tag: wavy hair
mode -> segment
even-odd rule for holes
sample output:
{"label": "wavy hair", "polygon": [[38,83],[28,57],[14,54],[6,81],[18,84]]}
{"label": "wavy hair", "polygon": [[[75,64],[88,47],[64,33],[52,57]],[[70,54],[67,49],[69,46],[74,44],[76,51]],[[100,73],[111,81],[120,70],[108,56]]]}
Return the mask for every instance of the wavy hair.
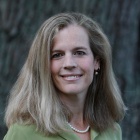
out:
{"label": "wavy hair", "polygon": [[56,33],[70,25],[75,24],[80,26],[84,28],[87,32],[89,37],[90,45],[92,51],[95,56],[99,59],[100,63],[100,67],[99,74],[95,76],[89,88],[86,99],[84,107],[84,116],[85,120],[89,123],[91,127],[97,131],[101,132],[109,127],[113,126],[113,123],[122,119],[125,113],[126,108],[122,100],[118,86],[113,73],[112,67],[111,52],[111,48],[108,40],[106,36],[101,29],[97,23],[90,18],[82,14],[78,13],[60,13],[50,18],[44,22],[38,31],[34,39],[32,44],[26,61],[13,88],[12,88],[5,116],[5,120],[8,127],[14,123],[27,124],[35,124],[38,130],[48,135],[51,134],[56,134],[61,131],[65,131],[65,123],[70,116],[70,112],[66,111],[65,106],[61,102],[57,94],[51,77],[50,64],[50,55],[54,37]]}

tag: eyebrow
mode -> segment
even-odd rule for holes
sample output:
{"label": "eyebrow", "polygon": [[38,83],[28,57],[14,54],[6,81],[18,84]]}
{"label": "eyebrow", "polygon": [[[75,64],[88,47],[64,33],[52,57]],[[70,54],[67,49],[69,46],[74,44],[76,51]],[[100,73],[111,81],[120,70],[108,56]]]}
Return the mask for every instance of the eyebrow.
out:
{"label": "eyebrow", "polygon": [[79,46],[79,47],[74,48],[74,50],[78,50],[82,49],[83,50],[87,50],[87,48],[83,46]]}
{"label": "eyebrow", "polygon": [[[79,49],[83,50],[87,50],[87,48],[83,46],[79,46],[77,47],[76,47],[72,50],[76,51],[74,50],[81,50]],[[52,50],[51,52],[61,52],[63,50],[59,49],[54,50],[56,49]]]}

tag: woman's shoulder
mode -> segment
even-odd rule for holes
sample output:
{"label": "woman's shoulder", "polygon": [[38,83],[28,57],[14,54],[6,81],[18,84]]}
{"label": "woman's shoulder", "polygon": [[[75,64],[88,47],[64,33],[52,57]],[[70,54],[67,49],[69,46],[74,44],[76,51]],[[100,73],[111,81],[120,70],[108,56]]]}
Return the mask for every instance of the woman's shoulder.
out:
{"label": "woman's shoulder", "polygon": [[100,133],[97,132],[93,130],[91,132],[91,139],[95,139],[96,136],[96,140],[122,140],[122,135],[120,125],[118,123],[114,123],[114,126],[110,128],[109,128],[104,131]]}
{"label": "woman's shoulder", "polygon": [[8,131],[3,140],[57,140],[55,139],[59,140],[63,140],[61,139],[63,138],[58,136],[60,135],[56,136],[58,135],[52,136],[47,136],[44,134],[38,131],[37,130],[35,125],[25,125],[17,124],[18,123],[11,125]]}
{"label": "woman's shoulder", "polygon": [[12,125],[11,126],[9,129],[10,130],[18,131],[22,132],[31,133],[35,132],[36,128],[35,129],[35,125],[31,125],[19,124],[16,123]]}
{"label": "woman's shoulder", "polygon": [[25,125],[17,124],[18,123],[11,125],[7,133],[4,138],[4,140],[20,140],[18,139],[23,140],[30,140],[28,139],[32,140],[36,140],[41,139],[39,140],[44,140],[46,139],[45,136],[40,133],[36,131],[36,129],[35,125]]}
{"label": "woman's shoulder", "polygon": [[[107,140],[122,140],[122,131],[121,131],[121,128],[120,125],[118,123],[114,123],[114,126],[110,128],[108,128],[106,131],[103,132],[101,135],[105,138],[109,138]],[[110,138],[110,139],[109,139]],[[106,140],[106,139],[105,140]]]}

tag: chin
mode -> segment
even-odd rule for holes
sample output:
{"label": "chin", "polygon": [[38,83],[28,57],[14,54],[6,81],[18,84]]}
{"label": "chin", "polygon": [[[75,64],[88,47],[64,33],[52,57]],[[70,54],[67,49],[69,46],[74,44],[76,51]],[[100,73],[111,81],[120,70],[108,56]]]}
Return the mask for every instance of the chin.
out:
{"label": "chin", "polygon": [[70,94],[68,95],[73,94],[78,94],[79,92],[80,91],[70,90],[65,91],[67,90],[63,91],[59,91],[64,94]]}
{"label": "chin", "polygon": [[82,93],[83,93],[84,90],[79,90],[75,88],[73,89],[68,89],[68,88],[65,90],[61,90],[60,92],[64,94],[71,95],[76,95]]}

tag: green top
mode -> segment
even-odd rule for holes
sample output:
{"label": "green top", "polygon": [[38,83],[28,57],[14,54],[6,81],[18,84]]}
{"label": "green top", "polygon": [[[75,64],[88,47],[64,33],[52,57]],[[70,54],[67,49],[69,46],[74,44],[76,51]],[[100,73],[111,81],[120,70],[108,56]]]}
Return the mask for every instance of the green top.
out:
{"label": "green top", "polygon": [[[73,131],[60,133],[59,135],[53,136],[45,136],[42,134],[36,131],[36,129],[34,125],[26,125],[13,124],[9,129],[3,140],[80,140],[80,139]],[[122,140],[121,128],[120,127],[116,122],[115,124],[115,128],[113,129],[108,129],[100,134],[100,133],[95,132],[94,130],[90,130],[91,140]],[[72,129],[70,128],[69,128],[70,130]]]}

